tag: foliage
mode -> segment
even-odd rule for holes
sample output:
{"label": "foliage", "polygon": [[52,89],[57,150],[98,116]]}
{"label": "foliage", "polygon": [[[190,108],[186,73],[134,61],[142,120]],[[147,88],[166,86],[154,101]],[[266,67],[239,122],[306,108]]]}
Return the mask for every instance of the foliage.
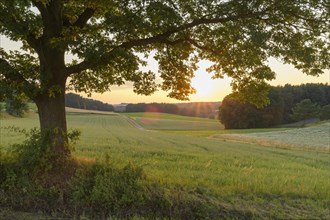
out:
{"label": "foliage", "polygon": [[292,108],[298,103],[304,99],[309,99],[321,106],[330,104],[329,94],[330,86],[326,84],[305,84],[298,86],[286,85],[283,87],[279,86],[271,88],[269,95],[270,105],[259,109],[248,103],[244,103],[240,102],[231,95],[225,97],[219,110],[219,119],[224,125],[226,129],[250,128],[263,127],[269,127],[293,122],[295,120],[299,120],[291,118],[292,112]]}
{"label": "foliage", "polygon": [[330,105],[327,105],[323,106],[320,110],[320,120],[326,120],[330,119]]}
{"label": "foliage", "polygon": [[140,103],[136,104],[128,104],[125,111],[128,112],[158,112],[165,113],[174,114],[178,113],[178,108],[176,104],[158,103],[152,103],[148,104],[144,103]]}
{"label": "foliage", "polygon": [[28,109],[28,106],[26,101],[21,96],[17,95],[12,95],[12,96],[7,98],[5,101],[5,108],[7,113],[16,117],[23,117],[26,111],[27,113]]}
{"label": "foliage", "polygon": [[[0,190],[3,199],[0,203],[2,207],[9,207],[15,209],[19,207],[23,211],[29,211],[36,212],[40,209],[49,214],[53,210],[56,205],[59,209],[63,202],[63,194],[66,189],[67,182],[71,177],[75,169],[74,162],[60,157],[56,157],[50,149],[52,145],[49,141],[50,132],[46,133],[41,132],[36,129],[29,131],[23,130],[16,127],[10,127],[6,129],[23,134],[28,138],[21,144],[15,144],[9,147],[12,149],[3,156],[0,171],[1,175]],[[70,135],[74,140],[78,137],[79,132],[73,131]]]}
{"label": "foliage", "polygon": [[103,216],[107,216],[116,214],[120,214],[122,218],[126,218],[138,212],[138,208],[144,203],[143,192],[143,182],[145,179],[145,175],[141,168],[134,167],[130,165],[127,166],[122,169],[116,169],[111,165],[104,163],[97,164],[91,164],[83,169],[79,169],[71,183],[72,191],[72,198],[71,198],[80,214],[84,213],[88,215]]}
{"label": "foliage", "polygon": [[81,109],[93,110],[106,111],[114,111],[114,107],[110,104],[104,103],[100,101],[86,98],[84,98],[79,95],[73,93],[69,93],[65,95],[65,105],[68,107],[76,108]]}
{"label": "foliage", "polygon": [[[140,0],[116,1],[76,1],[70,2],[58,0],[54,1],[5,1],[1,3],[0,33],[13,40],[23,42],[22,51],[13,51],[8,53],[1,49],[1,80],[7,82],[9,86],[21,90],[34,100],[39,92],[50,94],[62,92],[67,77],[71,77],[70,86],[78,91],[90,92],[105,92],[113,85],[121,85],[128,81],[133,82],[135,92],[139,94],[150,94],[158,89],[154,72],[144,72],[139,70],[139,65],[145,65],[145,60],[136,53],[148,56],[151,52],[158,62],[160,75],[163,80],[161,88],[169,92],[169,96],[178,99],[186,99],[194,90],[190,84],[199,60],[207,59],[213,62],[208,71],[213,72],[215,77],[222,78],[225,74],[233,78],[232,85],[234,94],[243,99],[248,100],[260,106],[264,105],[267,98],[266,93],[269,88],[265,81],[274,79],[275,73],[266,65],[268,56],[277,57],[310,75],[318,75],[329,66],[328,38],[329,14],[324,0],[299,2],[291,0],[284,3],[261,0],[255,1],[183,1],[179,0],[169,1],[144,1]],[[65,65],[64,53],[70,53],[79,58]],[[41,50],[48,55],[41,56]]]}
{"label": "foliage", "polygon": [[[223,99],[220,109],[219,114],[219,116],[220,122],[224,125],[226,129],[241,128],[247,128],[249,125],[249,123],[245,123],[249,120],[249,115],[243,114],[243,110],[245,114],[246,113],[248,109],[250,110],[254,110],[255,109],[253,106],[245,105],[227,96]],[[254,115],[256,111],[254,111],[252,115]],[[246,107],[249,106],[249,108],[248,108]]]}
{"label": "foliage", "polygon": [[[45,132],[41,132],[41,131],[35,128],[28,131],[21,129],[17,127],[10,127],[6,128],[16,132],[21,133],[25,135],[27,139],[21,144],[14,144],[11,148],[13,152],[18,158],[18,159],[23,166],[23,164],[29,169],[34,169],[34,167],[39,166],[44,157],[51,156],[49,155],[53,153],[52,149],[51,151],[52,145],[48,137],[54,132],[59,132],[55,130],[49,130]],[[74,130],[71,132],[69,132],[69,136],[73,143],[77,141],[80,134],[79,130]],[[46,164],[41,165],[46,167]],[[48,161],[42,161],[46,163]]]}
{"label": "foliage", "polygon": [[292,109],[293,115],[292,113],[292,118],[298,121],[300,120],[304,120],[312,118],[318,117],[319,113],[319,106],[311,101],[310,99],[305,99],[296,104],[296,106]]}
{"label": "foliage", "polygon": [[152,103],[148,104],[144,103],[132,104],[128,104],[125,111],[128,112],[159,112],[163,113],[176,114],[186,116],[198,117],[209,118],[213,118],[214,120],[215,111],[219,108],[220,102],[194,102],[190,103],[179,103],[175,104],[159,103]]}
{"label": "foliage", "polygon": [[[67,184],[65,179],[70,173],[74,167],[69,167],[72,165],[72,161],[67,161],[66,158],[59,157],[53,150],[53,144],[50,140],[49,136],[51,136],[53,132],[59,132],[55,130],[50,130],[41,132],[37,129],[33,129],[29,131],[24,130],[13,126],[14,127],[8,127],[9,130],[20,133],[25,135],[27,139],[21,144],[13,144],[11,147],[11,153],[15,159],[17,166],[20,167],[20,175],[23,175],[24,173],[28,174],[30,178],[42,185],[53,186]],[[68,136],[71,142],[71,149],[77,141],[81,133],[77,130],[69,131]]]}

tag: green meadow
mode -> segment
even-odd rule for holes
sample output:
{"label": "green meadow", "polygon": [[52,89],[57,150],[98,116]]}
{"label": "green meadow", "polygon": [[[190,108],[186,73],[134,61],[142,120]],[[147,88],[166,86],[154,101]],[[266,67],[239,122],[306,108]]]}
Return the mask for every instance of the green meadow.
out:
{"label": "green meadow", "polygon": [[135,121],[146,129],[157,130],[167,130],[172,131],[174,130],[179,131],[206,131],[223,129],[223,127],[218,121],[209,119],[194,117],[190,117],[170,114],[156,113],[152,113],[149,112],[145,113],[127,113],[123,114]]}
{"label": "green meadow", "polygon": [[[78,160],[94,162],[107,159],[116,167],[123,167],[129,163],[143,168],[149,180],[158,182],[168,188],[182,188],[190,192],[200,193],[213,199],[229,209],[244,213],[251,213],[252,218],[275,218],[286,219],[290,218],[307,219],[313,218],[318,219],[330,219],[330,156],[329,152],[306,151],[294,148],[286,149],[277,148],[273,146],[263,146],[256,143],[245,143],[212,137],[217,134],[263,132],[280,131],[284,129],[233,130],[225,131],[217,121],[156,113],[140,114],[135,113],[106,115],[82,113],[67,113],[68,127],[72,129],[78,129],[83,133],[75,147],[74,155]],[[12,131],[9,127],[14,126],[25,129],[29,129],[38,126],[37,116],[33,114],[28,117],[19,119],[8,117],[1,119],[0,145],[3,152],[9,151],[11,144],[23,142],[24,138],[22,134]],[[137,128],[129,122],[126,116],[143,126],[145,130]]]}

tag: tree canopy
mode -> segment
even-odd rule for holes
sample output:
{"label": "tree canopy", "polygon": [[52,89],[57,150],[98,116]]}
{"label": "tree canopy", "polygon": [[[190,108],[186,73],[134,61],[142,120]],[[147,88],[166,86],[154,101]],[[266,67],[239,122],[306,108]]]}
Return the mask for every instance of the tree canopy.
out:
{"label": "tree canopy", "polygon": [[[190,83],[196,69],[198,61],[205,59],[214,63],[206,70],[212,72],[214,77],[221,78],[226,75],[232,78],[233,93],[236,98],[247,100],[259,106],[267,105],[267,94],[269,87],[266,81],[274,79],[275,75],[266,62],[269,57],[274,57],[293,65],[307,74],[317,76],[330,66],[329,47],[329,30],[330,22],[328,0],[295,0],[279,1],[257,0],[97,0],[0,0],[0,34],[23,44],[20,51],[6,51],[0,47],[0,84],[22,92],[37,103],[41,128],[60,128],[66,132],[66,126],[64,106],[64,93],[68,88],[87,93],[108,91],[112,85],[121,85],[128,81],[133,82],[135,93],[148,95],[160,88],[168,92],[169,97],[184,100],[195,91]],[[160,77],[162,81],[159,86],[153,71],[142,72],[139,67],[147,64],[145,57],[151,55],[158,61]],[[66,59],[68,53],[74,57],[73,61]],[[67,138],[58,137],[57,141],[62,142]]]}
{"label": "tree canopy", "polygon": [[320,110],[320,119],[323,120],[329,120],[330,118],[330,104],[328,105],[323,106]]}
{"label": "tree canopy", "polygon": [[319,106],[311,101],[310,99],[305,99],[300,102],[296,104],[296,106],[292,109],[293,115],[292,113],[292,118],[296,120],[304,120],[313,118],[318,117],[319,113]]}
{"label": "tree canopy", "polygon": [[[163,80],[161,88],[169,91],[169,96],[180,99],[186,99],[188,95],[194,91],[190,84],[197,62],[203,58],[215,62],[208,70],[215,73],[215,77],[223,77],[225,74],[233,78],[233,91],[241,98],[249,99],[260,105],[266,96],[259,95],[268,89],[265,80],[271,80],[276,76],[266,63],[268,57],[277,57],[310,75],[318,75],[329,66],[329,45],[325,42],[329,37],[329,9],[326,1],[307,0],[271,1],[266,0],[240,1],[168,0],[164,1],[132,0],[81,1],[47,0],[2,0],[0,6],[0,33],[15,41],[22,41],[24,51],[14,51],[8,54],[1,49],[1,72],[2,80],[6,80],[13,86],[18,86],[31,96],[35,95],[41,90],[47,90],[51,93],[59,88],[49,82],[53,76],[48,76],[42,69],[62,69],[62,77],[71,77],[70,86],[78,91],[91,92],[103,92],[109,90],[111,85],[121,85],[127,81],[134,81],[134,91],[140,94],[150,94],[156,90],[155,73],[139,71],[139,66],[146,63],[138,54],[147,55],[154,50],[154,58],[159,62],[159,71]],[[61,60],[56,66],[43,64],[47,61],[46,52],[57,54],[51,58]],[[69,63],[65,63],[63,57],[68,52],[78,58]],[[246,97],[246,93],[258,93],[258,100]]]}

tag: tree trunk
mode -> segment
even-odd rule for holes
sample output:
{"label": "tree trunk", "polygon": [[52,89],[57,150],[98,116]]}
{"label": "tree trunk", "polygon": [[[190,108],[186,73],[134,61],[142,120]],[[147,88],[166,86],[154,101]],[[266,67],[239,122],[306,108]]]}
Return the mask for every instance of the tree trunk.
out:
{"label": "tree trunk", "polygon": [[35,100],[38,110],[40,126],[41,132],[50,132],[50,141],[51,141],[54,153],[59,155],[68,156],[70,155],[70,151],[68,147],[67,127],[65,111],[65,94],[63,89],[63,92],[55,92],[53,96],[51,96],[47,93],[40,96]]}

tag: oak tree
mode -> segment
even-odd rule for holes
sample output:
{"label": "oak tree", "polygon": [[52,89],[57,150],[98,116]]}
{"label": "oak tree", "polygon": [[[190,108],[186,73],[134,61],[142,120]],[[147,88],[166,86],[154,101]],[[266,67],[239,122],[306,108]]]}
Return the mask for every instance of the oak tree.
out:
{"label": "oak tree", "polygon": [[[327,0],[181,0],[0,0],[0,34],[23,44],[19,51],[7,51],[0,47],[0,84],[23,93],[37,104],[41,130],[58,129],[52,137],[54,144],[54,152],[69,155],[67,147],[67,127],[65,115],[65,92],[68,88],[87,93],[108,91],[112,85],[121,85],[127,82],[133,82],[135,93],[148,95],[160,89],[167,91],[170,97],[183,100],[195,91],[190,83],[199,60],[208,60],[213,63],[207,70],[219,79],[226,75],[232,78],[232,89],[237,98],[247,100],[261,106],[267,103],[267,92],[269,88],[266,81],[274,79],[275,74],[268,65],[267,58],[274,57],[292,65],[307,74],[315,76],[322,74],[323,69],[329,68],[329,4]],[[156,84],[156,74],[150,71],[146,72],[140,71],[140,66],[146,64],[145,58],[151,54],[158,62],[161,85]],[[65,59],[70,55],[76,59]]]}

